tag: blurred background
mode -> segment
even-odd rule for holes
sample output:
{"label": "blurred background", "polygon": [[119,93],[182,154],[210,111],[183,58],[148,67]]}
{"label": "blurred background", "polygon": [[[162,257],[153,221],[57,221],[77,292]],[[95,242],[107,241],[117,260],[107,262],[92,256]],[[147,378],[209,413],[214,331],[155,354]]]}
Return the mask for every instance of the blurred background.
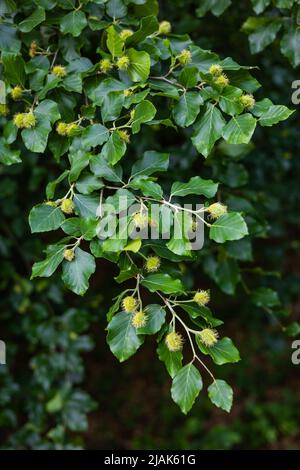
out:
{"label": "blurred background", "polygon": [[[227,364],[218,369],[218,376],[228,381],[234,388],[235,399],[232,411],[229,415],[211,405],[205,393],[201,394],[188,416],[182,415],[170,397],[170,380],[156,354],[155,338],[148,338],[143,348],[128,362],[119,364],[105,342],[106,312],[121,288],[111,280],[117,273],[114,266],[105,260],[97,260],[97,269],[86,297],[79,298],[63,289],[59,277],[29,281],[32,263],[40,258],[44,244],[50,240],[47,234],[42,237],[30,235],[27,219],[30,208],[44,197],[44,188],[49,178],[57,176],[57,164],[46,156],[27,155],[22,164],[0,168],[1,259],[0,282],[0,336],[7,344],[7,366],[0,366],[0,443],[2,448],[25,449],[237,449],[300,449],[300,367],[291,363],[291,344],[298,331],[296,322],[287,335],[283,326],[300,320],[299,286],[300,270],[299,113],[298,108],[292,118],[286,123],[256,131],[253,144],[234,156],[222,144],[205,163],[183,135],[161,129],[145,129],[142,139],[131,140],[136,152],[155,146],[171,152],[171,170],[165,178],[174,179],[180,173],[183,179],[199,174],[220,179],[224,185],[224,195],[230,192],[229,205],[245,210],[255,238],[252,244],[241,244],[232,258],[231,272],[238,262],[245,282],[237,284],[231,280],[226,285],[212,276],[211,265],[216,260],[222,262],[222,253],[211,254],[205,246],[195,266],[182,266],[188,284],[197,279],[197,287],[210,288],[212,293],[212,310],[226,323],[221,335],[228,334],[240,350],[242,361],[236,364]],[[259,66],[253,73],[262,84],[262,96],[268,96],[276,103],[291,106],[292,81],[300,78],[299,74],[280,53],[276,41],[259,55],[250,55],[247,36],[240,30],[242,24],[253,12],[246,2],[236,2],[218,18],[209,13],[203,18],[197,18],[195,11],[199,2],[187,0],[160,2],[160,19],[171,21],[174,33],[190,35],[196,43],[225,57],[230,56],[240,64]],[[268,308],[262,309],[250,303],[248,297],[249,289],[262,285],[276,289],[283,305],[275,313]]]}

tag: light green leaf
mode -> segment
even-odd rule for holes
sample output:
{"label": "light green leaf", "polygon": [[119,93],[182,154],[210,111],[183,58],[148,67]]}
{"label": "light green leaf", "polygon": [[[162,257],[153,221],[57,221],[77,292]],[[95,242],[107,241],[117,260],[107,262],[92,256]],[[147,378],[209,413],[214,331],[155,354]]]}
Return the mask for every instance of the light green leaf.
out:
{"label": "light green leaf", "polygon": [[225,120],[224,120],[220,111],[216,107],[216,106],[209,103],[206,111],[197,121],[194,128],[194,132],[192,137],[192,141],[198,152],[202,154],[207,157],[211,151],[216,141],[221,137],[223,128],[225,124]]}
{"label": "light green leaf", "polygon": [[141,42],[153,33],[157,31],[158,29],[158,22],[156,16],[152,15],[151,16],[147,16],[141,19],[141,21],[139,29],[132,35],[126,39],[126,46],[134,46],[141,43]]}
{"label": "light green leaf", "polygon": [[238,213],[229,213],[222,216],[213,223],[210,229],[209,238],[219,243],[223,243],[229,240],[237,240],[242,238],[248,234],[248,229],[246,224],[242,216]]}
{"label": "light green leaf", "polygon": [[158,344],[157,352],[159,359],[164,363],[169,374],[172,378],[173,378],[182,367],[182,360],[183,356],[181,351],[171,352],[168,348],[165,343],[165,341],[161,341],[159,345]]}
{"label": "light green leaf", "polygon": [[149,76],[150,70],[150,57],[148,53],[144,51],[138,51],[131,48],[126,53],[129,59],[130,63],[129,68],[128,66],[127,72],[129,76],[133,82],[140,82],[146,81]]}
{"label": "light green leaf", "polygon": [[102,149],[101,155],[112,165],[114,166],[124,155],[126,151],[126,144],[121,138],[118,132],[117,131],[113,131],[110,136],[108,140],[104,145]]}
{"label": "light green leaf", "polygon": [[47,120],[51,122],[52,124],[56,122],[61,116],[59,111],[58,104],[54,101],[47,99],[45,99],[35,108],[34,113],[39,120]]}
{"label": "light green leaf", "polygon": [[146,151],[143,155],[142,159],[138,160],[132,167],[131,178],[144,175],[149,176],[156,172],[163,171],[167,171],[169,163],[169,154],[165,153],[161,153],[154,151]]}
{"label": "light green leaf", "polygon": [[21,134],[24,144],[28,150],[38,153],[43,153],[47,146],[48,136],[51,130],[51,126],[48,119],[39,120],[34,128],[23,129]]}
{"label": "light green leaf", "polygon": [[285,106],[281,105],[271,105],[268,110],[262,113],[259,119],[259,122],[261,126],[271,126],[278,123],[279,122],[285,120],[296,111],[292,110],[291,110]]}
{"label": "light green leaf", "polygon": [[149,101],[148,100],[144,100],[136,106],[132,123],[132,133],[135,134],[139,132],[140,130],[141,124],[147,122],[151,121],[154,117],[156,113],[156,109],[153,104]]}
{"label": "light green leaf", "polygon": [[219,104],[223,112],[232,116],[239,114],[243,111],[243,107],[239,100],[239,98],[242,94],[242,90],[238,88],[232,86],[228,86],[222,91],[222,95],[221,95]]}
{"label": "light green leaf", "polygon": [[209,179],[209,180],[202,179],[200,176],[195,176],[190,178],[189,182],[185,183],[181,183],[177,182],[173,183],[171,190],[171,197],[181,197],[192,194],[199,195],[203,195],[207,198],[211,198],[214,197],[218,189],[218,184]]}
{"label": "light green leaf", "polygon": [[94,273],[96,268],[94,257],[90,254],[84,251],[78,247],[75,251],[75,258],[71,261],[64,261],[63,266],[62,280],[69,289],[75,293],[79,295],[83,295],[87,290],[89,286],[89,279],[92,273]]}
{"label": "light green leaf", "polygon": [[237,349],[230,338],[225,337],[218,341],[215,345],[210,348],[206,346],[200,341],[199,337],[196,337],[196,341],[199,348],[202,353],[206,355],[210,355],[214,362],[218,365],[222,365],[228,363],[234,363],[239,361],[240,359],[239,351]]}
{"label": "light green leaf", "polygon": [[138,329],[138,334],[152,335],[153,334],[157,333],[161,328],[165,321],[165,319],[166,313],[164,308],[157,304],[150,304],[145,308],[145,312],[147,316],[147,322],[145,326]]}
{"label": "light green leaf", "polygon": [[87,24],[87,20],[85,15],[82,11],[74,10],[66,15],[61,19],[60,26],[60,31],[64,34],[68,34],[68,33],[75,37],[78,37]]}
{"label": "light green leaf", "polygon": [[172,384],[171,391],[172,398],[176,404],[178,404],[181,410],[184,414],[188,413],[192,407],[196,398],[200,392],[203,386],[201,375],[194,365],[190,363],[182,368],[178,373],[174,376]]}
{"label": "light green leaf", "polygon": [[92,157],[90,161],[90,167],[93,173],[97,176],[102,177],[108,181],[120,183],[122,182],[122,168],[118,165],[112,166],[105,160],[103,158],[101,154]]}
{"label": "light green leaf", "polygon": [[248,36],[250,46],[250,50],[252,54],[256,54],[260,52],[264,49],[275,40],[278,32],[281,28],[282,24],[282,20],[280,18],[268,19],[267,17],[265,23],[260,26],[259,27],[260,23],[258,21],[258,28],[252,33]]}
{"label": "light green leaf", "polygon": [[225,126],[222,133],[222,137],[230,144],[248,144],[252,136],[256,126],[256,119],[249,113],[237,116],[233,116],[231,120]]}
{"label": "light green leaf", "polygon": [[38,6],[29,17],[28,17],[19,24],[19,28],[23,33],[27,33],[31,31],[38,25],[45,20],[46,17],[44,8]]}
{"label": "light green leaf", "polygon": [[46,250],[46,257],[43,261],[35,262],[32,268],[32,272],[31,279],[38,277],[50,277],[55,271],[64,258],[64,254],[65,246],[63,245],[49,245]]}
{"label": "light green leaf", "polygon": [[99,206],[99,197],[95,195],[89,195],[75,194],[73,200],[77,211],[81,217],[88,218],[95,218],[97,215],[97,210]]}
{"label": "light green leaf", "polygon": [[123,52],[124,42],[121,38],[120,36],[113,25],[106,29],[107,33],[107,46],[113,58],[121,56]]}
{"label": "light green leaf", "polygon": [[173,114],[175,122],[181,127],[187,127],[194,123],[198,115],[200,110],[200,106],[203,104],[203,100],[201,96],[198,92],[187,92],[183,93],[178,102],[175,106],[173,110]]}
{"label": "light green leaf", "polygon": [[33,207],[30,212],[29,217],[29,222],[32,233],[45,232],[58,229],[61,225],[65,218],[64,214],[59,207],[56,207],[45,204],[40,204]]}
{"label": "light green leaf", "polygon": [[123,0],[108,0],[107,4],[106,5],[106,11],[108,15],[114,19],[118,19],[123,17],[126,16],[127,12],[127,8]]}
{"label": "light green leaf", "polygon": [[116,356],[119,361],[122,362],[126,360],[134,354],[135,354],[143,342],[143,336],[137,335],[136,329],[132,326],[132,315],[128,313],[124,312],[120,312],[115,315],[109,323],[107,329],[108,330],[107,341],[112,353]]}
{"label": "light green leaf", "polygon": [[212,403],[216,406],[226,411],[226,412],[230,412],[232,406],[233,398],[233,391],[231,387],[223,380],[217,379],[208,387],[208,395]]}
{"label": "light green leaf", "polygon": [[152,197],[159,200],[162,199],[163,195],[163,191],[159,184],[147,179],[147,177],[137,177],[139,178],[134,178],[131,182],[129,186],[142,192],[144,196],[148,197]]}
{"label": "light green leaf", "polygon": [[184,288],[180,280],[172,278],[169,274],[164,273],[162,274],[151,274],[145,277],[142,282],[142,285],[152,292],[160,291],[166,294],[177,293],[183,292]]}
{"label": "light green leaf", "polygon": [[87,148],[96,147],[103,144],[106,142],[109,136],[109,132],[108,129],[100,124],[93,124],[93,125],[86,127],[81,135],[81,140],[83,147]]}

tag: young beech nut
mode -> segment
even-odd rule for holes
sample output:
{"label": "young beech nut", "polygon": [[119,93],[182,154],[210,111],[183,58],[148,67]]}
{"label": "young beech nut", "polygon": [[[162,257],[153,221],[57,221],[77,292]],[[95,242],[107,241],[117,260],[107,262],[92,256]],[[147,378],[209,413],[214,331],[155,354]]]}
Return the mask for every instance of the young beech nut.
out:
{"label": "young beech nut", "polygon": [[60,207],[63,212],[67,214],[72,214],[74,209],[74,204],[72,200],[73,199],[66,198],[68,199],[64,199],[61,204]]}
{"label": "young beech nut", "polygon": [[102,59],[100,62],[99,67],[100,65],[100,71],[103,73],[108,73],[113,67],[113,66],[112,62],[108,59]]}
{"label": "young beech nut", "polygon": [[125,312],[134,312],[136,308],[137,304],[137,303],[136,299],[132,296],[126,296],[122,301],[122,306]]}
{"label": "young beech nut", "polygon": [[255,104],[255,100],[253,96],[254,95],[249,94],[245,94],[241,96],[239,100],[240,100],[240,102],[245,109],[251,109],[253,108]]}
{"label": "young beech nut", "polygon": [[142,310],[135,313],[134,314],[132,318],[132,325],[136,328],[140,328],[146,325],[147,321],[147,316]]}
{"label": "young beech nut", "polygon": [[218,76],[222,74],[223,70],[222,66],[221,66],[218,64],[214,64],[212,65],[211,65],[209,69],[209,73],[215,76]]}
{"label": "young beech nut", "polygon": [[217,343],[218,339],[218,333],[216,330],[208,328],[206,328],[204,329],[198,333],[198,337],[199,336],[201,341],[205,346],[210,347],[214,346]]}
{"label": "young beech nut", "polygon": [[160,34],[167,34],[171,32],[171,23],[168,21],[163,21],[159,23],[159,27],[158,32]]}
{"label": "young beech nut", "polygon": [[180,351],[182,349],[183,345],[183,340],[182,336],[178,333],[174,331],[169,333],[168,333],[165,339],[165,342],[168,349],[172,352]]}
{"label": "young beech nut", "polygon": [[124,41],[129,37],[133,35],[133,31],[129,29],[125,29],[120,32],[120,38]]}
{"label": "young beech nut", "polygon": [[157,256],[149,256],[146,260],[144,266],[147,272],[155,272],[159,269],[161,262],[160,258]]}
{"label": "young beech nut", "polygon": [[210,300],[210,294],[209,290],[201,290],[197,292],[196,292],[193,298],[194,302],[195,302],[200,306],[204,306],[208,304]]}
{"label": "young beech nut", "polygon": [[224,74],[222,72],[222,74],[216,77],[214,81],[215,84],[221,88],[224,88],[229,85],[229,81],[228,77]]}
{"label": "young beech nut", "polygon": [[122,71],[126,71],[128,69],[130,62],[128,56],[124,55],[119,58],[118,59],[116,64],[118,69]]}
{"label": "young beech nut", "polygon": [[183,50],[182,50],[178,56],[178,61],[179,61],[181,65],[185,65],[189,63],[191,61],[192,57],[191,52],[185,49]]}
{"label": "young beech nut", "polygon": [[14,87],[11,91],[11,96],[13,100],[17,100],[21,98],[22,96],[23,90],[21,86],[18,85]]}
{"label": "young beech nut", "polygon": [[224,204],[216,202],[216,203],[211,204],[206,210],[210,215],[211,218],[213,219],[217,219],[226,214],[227,212],[227,206],[224,205]]}
{"label": "young beech nut", "polygon": [[75,256],[74,250],[72,249],[65,249],[64,252],[64,257],[68,262],[69,260],[69,262],[73,260]]}
{"label": "young beech nut", "polygon": [[51,71],[52,73],[53,74],[60,78],[64,78],[67,74],[67,72],[64,66],[60,65],[55,65],[52,69]]}

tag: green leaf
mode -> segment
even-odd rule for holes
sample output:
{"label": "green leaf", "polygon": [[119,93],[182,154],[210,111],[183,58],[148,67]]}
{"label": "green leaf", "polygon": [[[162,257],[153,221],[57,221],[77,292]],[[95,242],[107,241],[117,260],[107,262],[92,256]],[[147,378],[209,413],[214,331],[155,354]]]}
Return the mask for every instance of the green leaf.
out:
{"label": "green leaf", "polygon": [[86,148],[97,147],[97,145],[101,145],[108,140],[109,136],[109,132],[108,129],[100,124],[94,124],[90,126],[85,128],[81,135],[81,138],[82,146]]}
{"label": "green leaf", "polygon": [[0,139],[0,163],[1,163],[8,166],[14,164],[19,163],[22,161],[20,157],[20,150],[13,150],[7,145],[3,139]]}
{"label": "green leaf", "polygon": [[126,46],[134,46],[141,43],[141,42],[153,33],[157,31],[158,29],[158,22],[156,16],[152,15],[151,16],[147,16],[141,19],[140,26],[138,30],[132,35],[126,39]]}
{"label": "green leaf", "polygon": [[148,197],[152,197],[156,199],[161,200],[163,196],[163,191],[159,184],[147,179],[147,177],[139,177],[132,180],[129,186],[142,192],[144,196]]}
{"label": "green leaf", "polygon": [[[184,67],[179,76],[179,77],[178,81],[186,88],[193,88],[197,85],[199,78],[199,73],[197,67]],[[197,96],[201,96],[200,95],[198,91]]]}
{"label": "green leaf", "polygon": [[61,116],[59,111],[58,104],[54,101],[47,99],[45,99],[35,108],[34,113],[40,120],[46,119],[52,123],[52,124],[56,122]]}
{"label": "green leaf", "polygon": [[101,108],[101,115],[103,122],[111,121],[115,120],[119,117],[124,104],[125,98],[123,91],[113,91],[109,93],[103,98]]}
{"label": "green leaf", "polygon": [[86,172],[85,173],[81,175],[79,180],[76,183],[76,189],[82,194],[87,195],[105,186],[102,180],[96,176]]}
{"label": "green leaf", "polygon": [[222,216],[213,223],[210,229],[209,237],[215,241],[219,243],[223,243],[230,240],[238,240],[248,234],[248,229],[246,224],[242,216],[238,213],[229,213]]}
{"label": "green leaf", "polygon": [[201,375],[194,365],[190,363],[182,368],[178,373],[174,376],[172,384],[171,391],[172,398],[176,404],[178,404],[181,410],[184,414],[188,413],[192,407],[196,398],[200,392],[203,386]]}
{"label": "green leaf", "polygon": [[225,126],[222,133],[222,137],[230,144],[248,144],[251,139],[256,126],[256,119],[249,113],[237,116],[233,116],[231,120]]}
{"label": "green leaf", "polygon": [[282,24],[282,20],[278,18],[270,19],[266,17],[266,21],[260,26],[261,23],[258,20],[257,24],[259,27],[252,33],[248,36],[250,46],[250,50],[252,54],[256,54],[260,52],[264,49],[275,40],[278,32],[281,28]]}
{"label": "green leaf", "polygon": [[169,164],[169,154],[165,153],[161,153],[154,151],[146,151],[143,155],[142,159],[139,160],[133,165],[131,173],[131,178],[144,175],[149,176],[156,172],[163,171],[167,171]]}
{"label": "green leaf", "polygon": [[260,115],[259,122],[261,126],[271,126],[278,123],[279,122],[285,120],[296,111],[292,110],[291,110],[285,106],[281,105],[271,105],[268,110],[264,112]]}
{"label": "green leaf", "polygon": [[158,344],[157,352],[159,359],[164,363],[169,374],[172,378],[176,375],[179,370],[182,369],[182,360],[183,356],[181,351],[171,352],[168,348],[165,343],[165,341],[161,341],[159,345]]}
{"label": "green leaf", "polygon": [[102,177],[108,181],[122,183],[122,169],[120,165],[111,166],[107,161],[103,159],[101,155],[96,155],[91,158],[90,163],[90,167],[93,173],[97,176]]}
{"label": "green leaf", "polygon": [[218,365],[222,365],[228,363],[234,363],[239,361],[240,359],[239,351],[237,349],[230,338],[225,337],[218,341],[215,345],[210,348],[206,346],[200,341],[199,337],[196,337],[196,341],[199,348],[202,353],[206,355],[210,355],[214,362]]}
{"label": "green leaf", "polygon": [[224,120],[220,111],[216,107],[216,106],[209,103],[206,111],[198,120],[195,125],[194,132],[192,137],[192,141],[198,152],[202,154],[207,157],[211,151],[216,141],[221,137],[223,128],[225,124],[225,120]]}
{"label": "green leaf", "polygon": [[135,354],[143,342],[143,337],[136,334],[136,330],[132,324],[132,315],[124,312],[120,312],[115,315],[109,323],[107,327],[108,332],[107,339],[107,343],[108,343],[112,353],[116,356],[119,361],[122,362],[126,360],[134,354]]}
{"label": "green leaf", "polygon": [[126,16],[127,12],[127,8],[123,0],[108,0],[106,7],[106,11],[108,15],[114,19],[118,19],[123,17]]}
{"label": "green leaf", "polygon": [[56,207],[45,204],[40,204],[33,207],[30,212],[29,217],[29,222],[32,233],[45,232],[58,229],[61,225],[65,218],[64,214],[59,207]]}
{"label": "green leaf", "polygon": [[123,41],[113,25],[106,29],[107,33],[107,47],[111,54],[113,58],[121,56],[123,53],[124,41]]}
{"label": "green leaf", "polygon": [[32,272],[31,279],[33,279],[36,277],[50,277],[55,271],[64,258],[64,254],[65,246],[63,245],[49,245],[46,250],[46,257],[43,261],[35,262],[32,268]]}
{"label": "green leaf", "polygon": [[126,144],[121,138],[118,132],[117,131],[113,131],[110,136],[108,140],[104,145],[102,149],[101,155],[112,165],[114,166],[124,155],[126,151]]}
{"label": "green leaf", "polygon": [[144,100],[136,106],[132,123],[132,133],[135,134],[139,132],[140,130],[141,124],[147,122],[151,121],[154,117],[156,113],[156,109],[153,104],[149,101],[148,100]]}
{"label": "green leaf", "polygon": [[266,8],[271,2],[271,0],[251,0],[253,7],[254,10],[257,15],[263,12]]}
{"label": "green leaf", "polygon": [[223,380],[216,379],[208,388],[208,395],[212,403],[218,407],[226,411],[226,412],[230,412],[232,406],[233,398],[233,391],[231,387]]}
{"label": "green leaf", "polygon": [[238,88],[230,86],[227,86],[222,92],[219,103],[222,110],[224,112],[232,116],[239,114],[243,111],[243,107],[239,100],[239,97],[242,96],[242,92],[243,91]]}
{"label": "green leaf", "polygon": [[157,333],[161,328],[165,321],[166,312],[165,311],[160,305],[155,304],[151,304],[146,307],[145,312],[147,316],[147,322],[145,326],[138,329],[138,334],[152,335],[153,334]]}
{"label": "green leaf", "polygon": [[46,193],[47,199],[52,199],[54,196],[56,188],[57,185],[61,182],[68,176],[69,172],[69,170],[65,170],[60,176],[53,181],[49,182],[46,187]]}
{"label": "green leaf", "polygon": [[169,274],[163,273],[165,274],[150,274],[144,278],[141,284],[147,288],[152,292],[160,291],[166,294],[177,293],[184,292],[184,288],[180,280],[172,278]]}
{"label": "green leaf", "polygon": [[19,28],[23,33],[27,33],[31,31],[38,25],[44,21],[46,17],[44,8],[38,6],[29,17],[28,17],[19,24]]}
{"label": "green leaf", "polygon": [[231,4],[231,0],[201,0],[201,5],[197,8],[196,13],[198,17],[202,17],[203,16],[209,11],[210,11],[216,16],[220,16]]}
{"label": "green leaf", "polygon": [[284,56],[289,60],[293,67],[297,67],[300,63],[300,30],[299,25],[293,26],[289,25],[289,28],[282,38],[281,43],[281,51]]}
{"label": "green leaf", "polygon": [[277,292],[270,288],[265,287],[261,287],[256,289],[251,293],[251,300],[256,306],[261,307],[274,307],[280,305],[280,301]]}
{"label": "green leaf", "polygon": [[95,218],[97,215],[97,210],[99,206],[99,196],[93,195],[87,195],[75,194],[74,197],[73,201],[75,205],[77,211],[81,217],[88,218]]}
{"label": "green leaf", "polygon": [[78,11],[74,10],[66,15],[61,19],[60,26],[60,31],[64,34],[68,34],[68,33],[75,37],[78,37],[87,24],[87,20],[85,15],[82,11]]}
{"label": "green leaf", "polygon": [[21,55],[17,53],[7,52],[3,51],[1,55],[1,59],[4,69],[4,79],[12,85],[20,85],[24,86],[26,78],[25,69],[25,63]]}
{"label": "green leaf", "polygon": [[48,119],[38,120],[38,121],[35,127],[26,129],[23,129],[21,134],[24,144],[28,150],[38,153],[42,153],[46,150],[48,140],[48,136],[51,130],[51,126]]}
{"label": "green leaf", "polygon": [[138,51],[132,48],[126,52],[130,62],[129,68],[128,66],[127,72],[129,76],[133,82],[141,82],[146,81],[149,76],[150,70],[150,57],[148,53],[144,51]]}
{"label": "green leaf", "polygon": [[218,184],[209,179],[210,180],[204,180],[199,176],[195,176],[190,178],[189,182],[185,183],[181,183],[177,182],[173,183],[171,190],[171,196],[181,197],[192,194],[199,195],[203,195],[207,198],[211,198],[214,197],[218,189]]}
{"label": "green leaf", "polygon": [[89,279],[92,273],[94,273],[96,268],[94,257],[90,254],[84,251],[78,247],[75,251],[75,258],[71,261],[64,261],[63,266],[62,280],[69,289],[75,293],[79,295],[83,295],[87,290],[89,286]]}
{"label": "green leaf", "polygon": [[200,94],[196,92],[187,92],[183,93],[178,102],[175,106],[173,110],[173,114],[175,122],[181,127],[187,127],[194,123],[198,115],[200,110],[200,106],[203,104],[203,100]]}

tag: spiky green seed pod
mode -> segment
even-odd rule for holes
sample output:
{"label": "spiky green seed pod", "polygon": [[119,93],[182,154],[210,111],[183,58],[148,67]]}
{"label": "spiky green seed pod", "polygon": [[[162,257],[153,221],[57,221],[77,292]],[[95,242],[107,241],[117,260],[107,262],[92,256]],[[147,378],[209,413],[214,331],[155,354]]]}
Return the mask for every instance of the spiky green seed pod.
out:
{"label": "spiky green seed pod", "polygon": [[132,325],[137,329],[145,326],[147,322],[147,316],[143,311],[139,311],[135,313],[132,318]]}
{"label": "spiky green seed pod", "polygon": [[199,336],[201,341],[205,346],[210,347],[214,346],[217,343],[218,339],[218,333],[216,330],[208,328],[206,328],[204,329],[198,333],[198,337]]}
{"label": "spiky green seed pod", "polygon": [[224,204],[217,202],[212,204],[205,210],[211,215],[209,216],[213,219],[217,219],[227,213],[227,206],[224,205]]}
{"label": "spiky green seed pod", "polygon": [[196,292],[193,298],[194,302],[195,302],[200,306],[204,306],[208,304],[210,300],[210,292],[207,290],[201,290],[197,292]]}
{"label": "spiky green seed pod", "polygon": [[181,350],[183,346],[183,340],[182,336],[178,333],[174,331],[166,335],[165,342],[168,349],[172,352],[176,352]]}
{"label": "spiky green seed pod", "polygon": [[157,272],[161,264],[161,261],[159,257],[157,256],[149,256],[146,260],[144,266],[147,272]]}
{"label": "spiky green seed pod", "polygon": [[129,313],[130,312],[134,312],[137,306],[137,302],[135,298],[132,296],[126,296],[122,301],[122,306],[125,312]]}
{"label": "spiky green seed pod", "polygon": [[74,204],[72,200],[73,199],[67,198],[62,201],[60,207],[63,212],[67,214],[72,214],[74,209]]}
{"label": "spiky green seed pod", "polygon": [[186,49],[183,49],[178,56],[178,60],[181,65],[185,65],[191,62],[192,57],[191,52]]}
{"label": "spiky green seed pod", "polygon": [[126,71],[128,69],[130,62],[129,57],[125,55],[118,58],[118,59],[116,63],[118,69],[122,71]]}
{"label": "spiky green seed pod", "polygon": [[52,73],[53,74],[60,78],[64,78],[67,74],[66,68],[64,66],[60,65],[55,65],[52,69],[51,71]]}
{"label": "spiky green seed pod", "polygon": [[72,249],[65,249],[64,252],[64,257],[67,261],[71,262],[74,259],[75,255],[74,250]]}

